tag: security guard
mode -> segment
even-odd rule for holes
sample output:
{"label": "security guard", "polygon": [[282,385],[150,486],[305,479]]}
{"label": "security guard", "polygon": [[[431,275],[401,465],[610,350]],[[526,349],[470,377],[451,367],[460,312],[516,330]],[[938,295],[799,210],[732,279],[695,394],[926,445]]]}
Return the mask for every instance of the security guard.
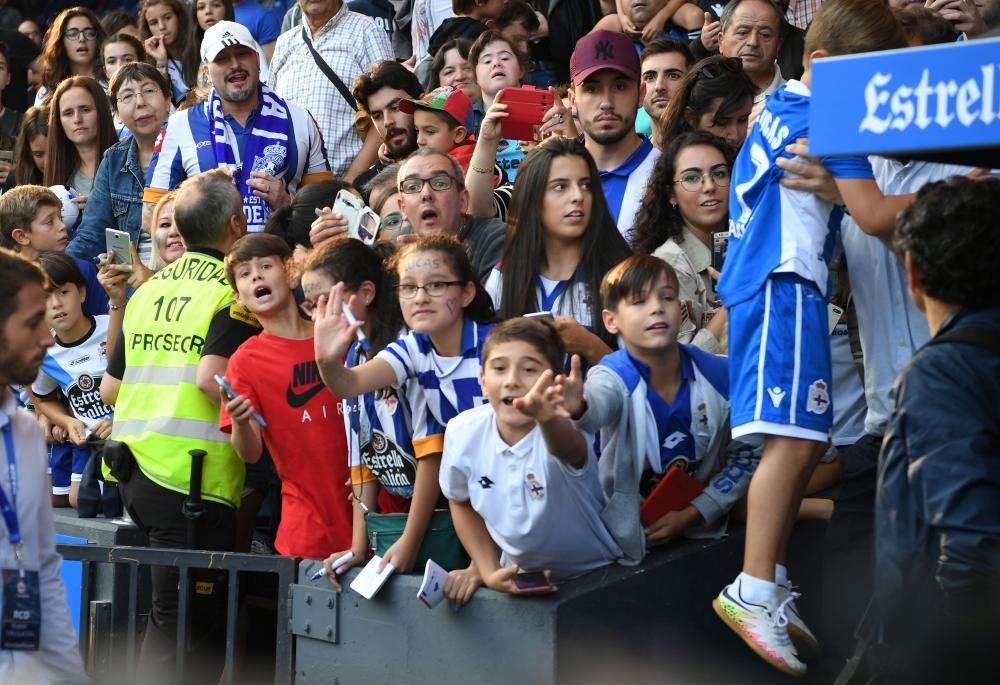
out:
{"label": "security guard", "polygon": [[[174,207],[173,220],[188,249],[184,256],[158,272],[138,289],[127,305],[122,333],[101,388],[105,401],[115,400],[115,422],[105,461],[112,477],[119,481],[123,499],[135,523],[146,532],[151,547],[182,548],[188,544],[188,521],[182,510],[190,489],[191,450],[205,451],[201,492],[205,507],[197,528],[196,548],[232,551],[235,543],[236,514],[244,482],[244,467],[219,426],[219,389],[212,376],[224,374],[229,357],[241,343],[260,330],[254,318],[235,303],[222,266],[226,251],[247,231],[241,198],[229,174],[217,169],[190,178],[181,185]],[[221,672],[221,649],[224,644],[225,588],[219,577],[199,573],[191,624],[191,650],[186,662],[196,669],[192,681],[209,682]],[[178,596],[178,570],[174,567],[152,567],[153,605],[140,660],[140,673],[173,680]]]}

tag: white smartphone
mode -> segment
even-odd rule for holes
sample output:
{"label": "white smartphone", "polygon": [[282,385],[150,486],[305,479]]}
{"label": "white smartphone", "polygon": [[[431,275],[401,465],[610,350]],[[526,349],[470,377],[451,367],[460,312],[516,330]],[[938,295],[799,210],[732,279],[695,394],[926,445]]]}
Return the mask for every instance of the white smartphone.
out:
{"label": "white smartphone", "polygon": [[539,312],[535,312],[523,314],[524,318],[541,319],[550,321],[554,321],[554,316],[552,312],[548,311],[543,311]]}
{"label": "white smartphone", "polygon": [[114,257],[112,263],[132,265],[131,243],[131,239],[128,233],[110,228],[106,228],[106,246],[109,259],[113,251]]}
{"label": "white smartphone", "polygon": [[331,211],[344,217],[348,223],[348,237],[358,239],[368,245],[374,243],[381,220],[377,214],[365,205],[363,201],[348,190],[340,190]]}

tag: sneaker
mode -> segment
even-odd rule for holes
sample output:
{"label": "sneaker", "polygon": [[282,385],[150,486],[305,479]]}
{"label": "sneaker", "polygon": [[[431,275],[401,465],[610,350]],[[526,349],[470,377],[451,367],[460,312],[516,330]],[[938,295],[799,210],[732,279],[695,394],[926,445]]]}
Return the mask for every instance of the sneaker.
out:
{"label": "sneaker", "polygon": [[788,620],[783,610],[785,605],[779,605],[777,610],[772,612],[767,606],[746,602],[740,597],[738,581],[726,586],[713,603],[713,607],[718,616],[762,658],[776,668],[787,674],[798,677],[805,676],[807,666],[799,660],[788,634]]}
{"label": "sneaker", "polygon": [[797,609],[795,602],[801,595],[790,582],[787,587],[777,583],[776,598],[779,608],[783,608],[788,621],[788,633],[795,646],[798,653],[807,658],[818,654],[820,650],[819,643],[812,631],[807,627]]}

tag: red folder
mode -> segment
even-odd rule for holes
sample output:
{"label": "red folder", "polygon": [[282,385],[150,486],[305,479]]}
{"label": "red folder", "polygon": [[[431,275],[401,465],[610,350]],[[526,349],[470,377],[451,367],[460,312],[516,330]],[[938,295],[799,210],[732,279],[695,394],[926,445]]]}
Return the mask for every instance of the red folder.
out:
{"label": "red folder", "polygon": [[667,513],[684,509],[704,490],[704,484],[688,474],[682,467],[675,465],[669,469],[650,494],[641,505],[640,518],[643,524],[647,526],[653,524]]}

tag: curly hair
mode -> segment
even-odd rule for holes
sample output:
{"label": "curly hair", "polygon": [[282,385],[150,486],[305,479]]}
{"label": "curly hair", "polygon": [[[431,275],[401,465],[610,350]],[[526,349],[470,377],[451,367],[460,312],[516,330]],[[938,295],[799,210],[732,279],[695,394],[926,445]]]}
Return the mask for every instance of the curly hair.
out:
{"label": "curly hair", "polygon": [[677,206],[672,203],[674,181],[677,171],[676,160],[684,149],[695,146],[707,146],[717,149],[731,168],[735,158],[734,150],[722,139],[705,131],[690,131],[672,139],[658,160],[649,179],[634,227],[632,247],[636,254],[651,254],[671,237],[678,242],[682,241],[685,222]]}
{"label": "curly hair", "polygon": [[914,202],[897,217],[894,244],[900,254],[909,256],[919,276],[923,291],[933,299],[964,308],[996,307],[1000,301],[995,290],[995,269],[1000,260],[1000,242],[996,238],[1000,225],[996,212],[996,198],[1000,196],[1000,178],[990,176],[976,180],[957,175],[947,180],[925,184],[920,190]]}

